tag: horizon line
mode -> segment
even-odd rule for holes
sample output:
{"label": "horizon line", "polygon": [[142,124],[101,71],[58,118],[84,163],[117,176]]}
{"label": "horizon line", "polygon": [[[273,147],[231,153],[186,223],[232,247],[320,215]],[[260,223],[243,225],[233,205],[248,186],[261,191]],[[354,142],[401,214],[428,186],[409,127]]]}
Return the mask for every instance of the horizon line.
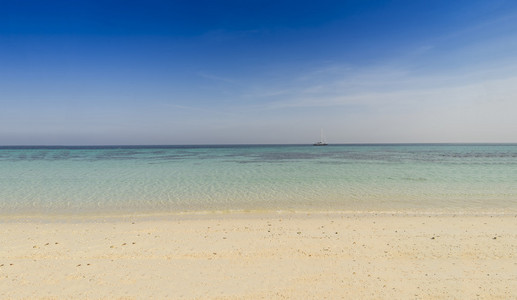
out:
{"label": "horizon line", "polygon": [[[0,145],[0,148],[26,148],[30,147],[37,148],[35,147],[48,148],[69,148],[92,147],[204,147],[214,147],[237,146],[313,146],[313,143],[289,143],[285,144],[269,143],[223,143],[219,144],[215,143],[209,143],[205,144],[83,144],[85,145],[77,144],[72,145],[62,144],[52,144],[44,145],[46,144],[22,145]],[[381,145],[517,145],[517,142],[389,142],[385,143],[379,142],[372,142],[356,143],[353,142],[349,143],[330,143],[326,146],[358,146]]]}

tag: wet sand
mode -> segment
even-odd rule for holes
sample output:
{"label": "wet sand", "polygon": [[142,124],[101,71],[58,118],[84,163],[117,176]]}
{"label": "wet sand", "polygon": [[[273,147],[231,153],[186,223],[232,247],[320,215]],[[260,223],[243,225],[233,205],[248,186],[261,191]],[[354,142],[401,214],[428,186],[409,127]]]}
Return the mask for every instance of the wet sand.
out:
{"label": "wet sand", "polygon": [[398,299],[456,298],[461,299],[508,299],[517,297],[517,216],[512,214],[490,215],[438,215],[319,213],[250,213],[243,214],[177,215],[154,217],[21,219],[3,220],[0,225],[0,298],[61,299],[65,298],[112,299],[140,299],[144,298],[197,299]]}

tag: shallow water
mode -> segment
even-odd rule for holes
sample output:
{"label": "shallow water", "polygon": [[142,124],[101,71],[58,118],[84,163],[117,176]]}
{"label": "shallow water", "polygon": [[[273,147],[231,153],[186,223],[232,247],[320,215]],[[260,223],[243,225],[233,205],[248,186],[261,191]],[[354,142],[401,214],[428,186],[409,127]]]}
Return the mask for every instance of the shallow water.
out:
{"label": "shallow water", "polygon": [[326,147],[300,146],[232,146],[80,147],[0,147],[0,214],[7,215],[30,214],[112,214],[228,210],[290,210],[311,211],[315,210],[376,211],[517,211],[517,145],[417,145],[330,145]]}

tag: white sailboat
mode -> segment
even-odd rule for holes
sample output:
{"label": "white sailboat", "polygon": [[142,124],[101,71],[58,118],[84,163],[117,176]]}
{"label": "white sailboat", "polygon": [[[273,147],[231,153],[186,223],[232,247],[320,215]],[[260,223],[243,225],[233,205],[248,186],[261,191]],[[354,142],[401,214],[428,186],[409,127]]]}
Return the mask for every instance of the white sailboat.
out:
{"label": "white sailboat", "polygon": [[320,141],[317,142],[312,145],[317,146],[324,146],[328,145],[324,139],[323,136],[323,132],[321,128],[320,133]]}

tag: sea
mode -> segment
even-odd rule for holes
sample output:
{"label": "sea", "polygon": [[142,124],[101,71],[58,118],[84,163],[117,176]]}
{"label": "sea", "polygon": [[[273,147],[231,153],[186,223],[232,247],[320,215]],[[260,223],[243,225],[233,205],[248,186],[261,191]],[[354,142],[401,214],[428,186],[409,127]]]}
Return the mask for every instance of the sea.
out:
{"label": "sea", "polygon": [[498,213],[517,213],[517,144],[347,144],[316,147],[309,145],[237,145],[177,146],[94,146],[80,147],[46,146],[0,147],[0,216],[107,215],[275,211],[317,212],[410,212],[465,213],[477,212]]}

